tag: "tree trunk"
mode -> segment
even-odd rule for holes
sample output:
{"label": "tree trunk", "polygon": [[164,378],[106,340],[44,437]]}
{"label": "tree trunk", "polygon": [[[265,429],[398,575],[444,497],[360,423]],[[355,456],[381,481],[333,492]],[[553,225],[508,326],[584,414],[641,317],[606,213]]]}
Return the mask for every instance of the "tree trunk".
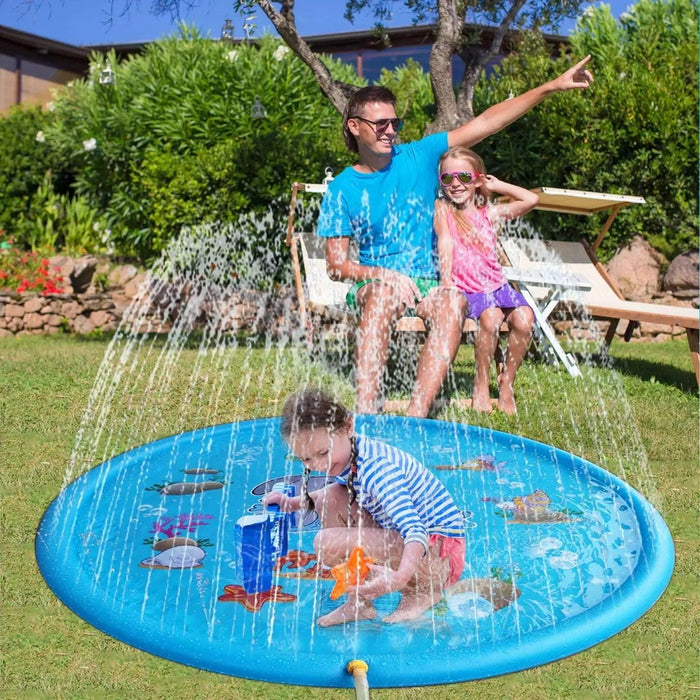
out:
{"label": "tree trunk", "polygon": [[434,122],[428,125],[426,132],[433,133],[454,129],[459,123],[456,98],[452,84],[452,70],[451,63],[452,55],[458,52],[461,44],[463,17],[463,13],[459,11],[455,0],[438,0],[438,21],[436,37],[430,56],[430,78],[437,109],[437,116]]}

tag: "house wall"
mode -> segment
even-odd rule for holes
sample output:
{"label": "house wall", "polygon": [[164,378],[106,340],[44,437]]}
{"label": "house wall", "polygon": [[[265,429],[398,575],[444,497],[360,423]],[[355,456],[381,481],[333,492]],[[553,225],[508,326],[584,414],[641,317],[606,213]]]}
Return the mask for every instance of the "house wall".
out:
{"label": "house wall", "polygon": [[81,73],[76,72],[18,57],[0,53],[0,113],[5,113],[14,105],[41,105],[45,109],[52,98],[52,91],[74,79],[81,77]]}

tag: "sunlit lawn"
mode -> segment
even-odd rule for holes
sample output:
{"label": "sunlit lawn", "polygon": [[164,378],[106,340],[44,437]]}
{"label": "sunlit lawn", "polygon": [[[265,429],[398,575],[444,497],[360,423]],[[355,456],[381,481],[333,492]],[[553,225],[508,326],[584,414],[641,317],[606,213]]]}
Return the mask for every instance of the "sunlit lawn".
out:
{"label": "sunlit lawn", "polygon": [[[480,682],[425,688],[371,691],[375,698],[526,697],[530,699],[571,698],[697,698],[700,693],[698,674],[698,537],[695,511],[698,503],[698,393],[685,340],[653,344],[613,344],[617,370],[585,366],[583,380],[574,381],[560,369],[529,362],[519,376],[519,415],[481,417],[450,404],[435,417],[457,419],[531,437],[578,454],[622,476],[654,502],[667,521],[677,546],[677,564],[670,586],[652,610],[624,632],[590,650],[537,669]],[[100,633],[64,607],[44,584],[33,557],[33,538],[42,513],[61,488],[81,422],[95,428],[94,417],[85,411],[105,397],[89,399],[108,341],[59,336],[0,339],[0,455],[2,486],[2,696],[6,698],[322,698],[350,698],[353,691],[280,686],[226,677],[179,665],[137,650]],[[145,440],[205,425],[278,414],[284,397],[304,382],[329,384],[351,403],[352,386],[346,373],[329,362],[311,367],[301,350],[238,347],[204,356],[194,348],[185,348],[163,368],[162,344],[140,347],[142,365],[128,367],[141,380],[124,383],[109,407],[115,429],[109,439],[101,437],[92,462]],[[473,367],[471,349],[464,348],[455,367],[453,392],[468,392]],[[161,383],[146,390],[149,377]]]}

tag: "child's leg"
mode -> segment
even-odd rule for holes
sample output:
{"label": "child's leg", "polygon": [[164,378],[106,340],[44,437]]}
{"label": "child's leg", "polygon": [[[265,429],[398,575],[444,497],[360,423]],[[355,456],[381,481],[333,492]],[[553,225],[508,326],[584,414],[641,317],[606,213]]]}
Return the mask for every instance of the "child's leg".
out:
{"label": "child's leg", "polygon": [[490,365],[497,346],[500,328],[504,318],[503,311],[497,307],[491,307],[484,310],[479,317],[479,325],[475,340],[475,370],[473,400],[472,407],[477,411],[490,412],[492,408],[489,396]]}
{"label": "child's leg", "polygon": [[384,622],[391,623],[401,622],[416,619],[440,601],[443,595],[443,588],[450,574],[450,563],[448,559],[440,557],[440,544],[431,544],[427,554],[419,565],[413,578],[401,593],[401,600],[395,611],[383,619]]}
{"label": "child's leg", "polygon": [[[331,527],[323,530],[316,535],[314,546],[318,561],[323,565],[331,567],[346,561],[355,546],[361,546],[365,555],[374,559],[376,563],[398,568],[403,550],[403,540],[398,532],[381,528],[375,522],[374,526],[368,525],[361,527]],[[373,602],[358,595],[348,595],[347,601],[331,612],[318,618],[317,623],[324,627],[377,617]],[[374,522],[365,511],[363,520]]]}
{"label": "child's leg", "polygon": [[509,331],[504,370],[498,379],[499,385],[499,398],[498,405],[499,409],[510,415],[516,414],[516,405],[514,395],[514,382],[516,374],[523,360],[529,346],[534,326],[534,315],[530,306],[521,306],[514,309],[506,310],[506,320],[509,327]]}

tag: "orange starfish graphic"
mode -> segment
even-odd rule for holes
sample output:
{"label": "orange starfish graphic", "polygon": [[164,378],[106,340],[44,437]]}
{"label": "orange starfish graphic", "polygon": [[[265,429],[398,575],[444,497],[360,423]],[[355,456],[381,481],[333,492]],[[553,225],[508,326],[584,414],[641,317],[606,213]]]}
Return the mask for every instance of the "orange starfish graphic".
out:
{"label": "orange starfish graphic", "polygon": [[333,589],[329,597],[334,600],[346,592],[348,585],[354,586],[363,584],[370,570],[370,565],[374,563],[374,559],[365,556],[362,547],[355,547],[351,552],[347,562],[334,566],[331,570],[331,575],[336,581]]}
{"label": "orange starfish graphic", "polygon": [[279,557],[273,571],[280,571],[286,564],[290,570],[291,569],[305,568],[311,561],[317,559],[314,554],[305,552],[301,550],[289,550],[287,554],[284,556]]}
{"label": "orange starfish graphic", "polygon": [[266,602],[293,602],[298,598],[294,595],[283,592],[281,586],[274,586],[267,591],[247,594],[241,585],[224,585],[224,595],[219,596],[219,600],[223,602],[239,602],[250,612],[258,612]]}

